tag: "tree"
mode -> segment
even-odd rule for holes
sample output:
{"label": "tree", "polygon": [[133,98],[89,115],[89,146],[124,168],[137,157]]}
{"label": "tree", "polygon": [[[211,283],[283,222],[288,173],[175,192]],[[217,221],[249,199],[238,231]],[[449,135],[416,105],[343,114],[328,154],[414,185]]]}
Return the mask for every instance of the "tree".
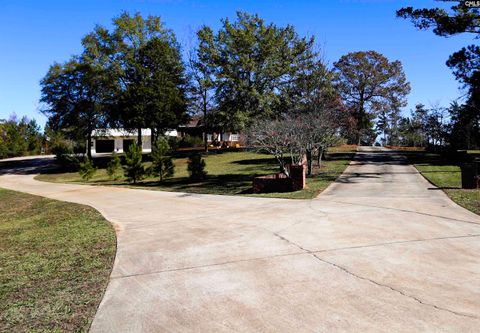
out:
{"label": "tree", "polygon": [[122,122],[128,127],[135,126],[139,129],[143,126],[152,128],[152,141],[155,142],[156,133],[163,134],[165,130],[175,128],[187,119],[186,114],[185,87],[184,67],[181,61],[180,51],[177,45],[172,45],[158,38],[153,38],[140,48],[138,54],[131,63],[126,64],[126,78],[129,82],[120,98],[120,106],[122,110]]}
{"label": "tree", "polygon": [[319,167],[323,152],[329,147],[335,144],[339,138],[337,134],[336,127],[332,125],[332,119],[328,118],[328,110],[325,110],[321,113],[300,113],[288,115],[274,120],[265,119],[257,122],[249,128],[247,135],[251,146],[259,150],[265,150],[274,156],[279,164],[281,172],[290,177],[285,157],[289,157],[291,165],[298,165],[303,164],[306,158],[308,175],[312,175],[312,164],[314,151],[318,153],[318,161]]}
{"label": "tree", "polygon": [[357,141],[359,145],[369,134],[372,130],[373,120],[377,115],[381,108],[393,109],[401,107],[406,105],[406,97],[410,91],[410,86],[407,81],[400,61],[394,61],[390,62],[387,58],[375,51],[361,51],[349,53],[341,57],[334,65],[334,71],[337,76],[335,81],[335,85],[348,108],[350,108],[355,111],[357,130]]}
{"label": "tree", "polygon": [[116,75],[120,92],[117,97],[118,105],[118,111],[115,118],[126,128],[138,129],[138,145],[141,146],[141,128],[149,128],[153,129],[152,140],[156,136],[155,132],[159,132],[169,128],[173,128],[186,119],[185,88],[184,66],[181,60],[180,48],[173,31],[166,29],[158,16],[149,16],[145,19],[138,13],[131,15],[125,12],[113,20],[114,30],[110,32],[103,28],[98,28],[91,37],[96,41],[95,45],[109,45],[108,49],[111,54],[109,66]]}
{"label": "tree", "polygon": [[455,149],[472,149],[480,146],[480,113],[468,105],[462,105],[454,101],[448,109],[451,120],[449,126],[449,133],[448,140],[451,146]]}
{"label": "tree", "polygon": [[[190,105],[193,109],[193,113],[202,115],[202,122],[204,130],[204,148],[205,152],[208,152],[208,135],[211,129],[211,113],[215,103],[214,100],[214,69],[209,66],[205,61],[201,61],[199,57],[199,48],[197,47],[189,53],[188,65],[190,82],[189,90],[190,96]],[[199,30],[199,39],[202,40],[201,34],[205,30]]]}
{"label": "tree", "polygon": [[41,111],[49,118],[48,125],[53,130],[58,130],[62,129],[71,139],[82,140],[87,139],[87,154],[91,159],[91,145],[92,141],[91,134],[94,129],[104,124],[105,114],[104,109],[107,91],[110,85],[109,76],[105,70],[92,62],[85,57],[73,57],[71,60],[63,64],[56,63],[50,67],[49,71],[41,81],[41,102],[45,103],[45,108]]}
{"label": "tree", "polygon": [[[247,136],[250,146],[260,151],[266,151],[275,157],[280,167],[280,171],[289,176],[289,173],[286,164],[285,157],[288,153],[288,147],[290,143],[287,134],[286,122],[276,119],[277,120],[262,119],[264,120],[259,120],[249,127],[247,132]],[[292,163],[296,162],[293,159],[292,157]]]}
{"label": "tree", "polygon": [[93,177],[97,170],[94,166],[90,158],[88,158],[88,155],[82,163],[80,163],[79,172],[82,178],[83,179],[88,181],[89,180]]}
{"label": "tree", "polygon": [[117,180],[120,176],[119,174],[121,169],[121,162],[119,157],[117,153],[115,152],[116,151],[112,152],[111,158],[107,166],[106,170],[109,177],[113,180]]}
{"label": "tree", "polygon": [[125,172],[125,176],[129,182],[133,182],[135,184],[145,176],[145,169],[143,165],[142,158],[142,148],[134,142],[130,146],[128,151],[125,155],[125,164],[124,168]]}
{"label": "tree", "polygon": [[197,34],[200,41],[197,54],[200,62],[212,71],[215,87],[215,96],[217,105],[216,118],[220,126],[229,130],[243,130],[253,123],[258,119],[275,117],[286,111],[290,105],[287,93],[288,88],[297,73],[317,56],[313,50],[313,38],[300,38],[293,27],[289,25],[283,28],[272,24],[267,24],[258,16],[238,11],[236,21],[232,22],[228,19],[223,19],[221,28],[216,34],[207,26],[202,27]]}
{"label": "tree", "polygon": [[151,154],[152,160],[152,169],[155,175],[159,176],[161,183],[165,178],[173,176],[174,172],[174,166],[173,161],[171,157],[167,155],[170,150],[170,147],[167,141],[164,137],[159,137],[156,141]]}
{"label": "tree", "polygon": [[205,170],[206,164],[205,160],[202,158],[201,154],[196,153],[190,156],[187,163],[188,163],[187,168],[188,171],[190,175],[190,179],[195,180],[195,181],[202,180],[206,177],[207,173]]}
{"label": "tree", "polygon": [[[463,1],[439,0],[442,2],[454,3],[449,10],[441,8],[432,8],[414,9],[411,7],[406,7],[401,9],[396,12],[397,16],[406,19],[410,19],[417,28],[424,30],[432,28],[434,33],[439,36],[446,37],[464,33],[473,34],[477,40],[480,36],[480,8],[468,5],[468,1]],[[472,44],[452,54],[447,61],[447,66],[451,68],[455,76],[468,90],[470,96],[468,104],[472,107],[476,113],[480,114],[480,46]]]}
{"label": "tree", "polygon": [[0,158],[20,156],[30,154],[36,154],[40,153],[43,136],[40,132],[40,128],[34,119],[28,119],[27,117],[23,117],[19,120],[15,115],[12,115],[9,120],[0,120]]}

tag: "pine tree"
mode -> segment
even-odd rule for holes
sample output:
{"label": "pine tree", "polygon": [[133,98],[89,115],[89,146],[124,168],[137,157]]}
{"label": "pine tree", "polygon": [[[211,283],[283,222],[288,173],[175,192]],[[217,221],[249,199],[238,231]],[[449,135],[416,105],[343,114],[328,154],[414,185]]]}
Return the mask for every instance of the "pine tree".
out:
{"label": "pine tree", "polygon": [[141,148],[134,141],[130,146],[128,151],[125,156],[125,161],[126,165],[124,166],[124,170],[125,176],[129,182],[133,182],[135,184],[140,180],[144,178],[145,174],[145,169],[143,165],[142,158],[142,152]]}
{"label": "pine tree", "polygon": [[203,180],[206,176],[207,172],[204,170],[206,165],[205,161],[201,156],[200,154],[195,154],[191,156],[190,155],[188,162],[188,166],[187,168],[190,175],[190,179],[195,180]]}
{"label": "pine tree", "polygon": [[166,139],[160,136],[157,140],[151,154],[152,158],[152,169],[155,175],[160,177],[160,181],[162,181],[166,178],[173,176],[174,172],[174,165],[171,156],[165,155],[170,151],[170,147]]}
{"label": "pine tree", "polygon": [[80,163],[80,167],[79,172],[82,178],[83,179],[88,181],[89,180],[93,177],[97,170],[94,166],[91,160],[87,156],[84,161],[85,162]]}
{"label": "pine tree", "polygon": [[116,180],[120,178],[121,162],[119,157],[117,153],[113,152],[111,156],[111,158],[107,166],[107,173],[111,180]]}

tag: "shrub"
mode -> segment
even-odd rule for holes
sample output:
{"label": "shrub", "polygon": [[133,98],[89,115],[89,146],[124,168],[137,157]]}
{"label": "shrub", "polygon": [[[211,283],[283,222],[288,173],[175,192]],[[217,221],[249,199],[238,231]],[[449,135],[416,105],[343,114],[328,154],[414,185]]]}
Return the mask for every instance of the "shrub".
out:
{"label": "shrub", "polygon": [[200,154],[195,154],[190,156],[188,162],[188,166],[187,168],[190,175],[190,179],[195,180],[200,180],[204,179],[207,173],[204,169],[205,169],[206,164],[204,159],[202,158]]}
{"label": "shrub", "polygon": [[106,171],[111,180],[116,180],[120,178],[121,164],[120,158],[119,158],[118,154],[114,151],[111,156],[111,158],[109,162],[108,163]]}
{"label": "shrub", "polygon": [[169,136],[167,140],[171,152],[175,152],[179,147],[179,140],[178,138],[173,136]]}
{"label": "shrub", "polygon": [[61,137],[57,137],[51,141],[50,151],[55,155],[56,162],[62,169],[71,170],[77,170],[80,164],[80,160],[79,160],[74,152],[74,143],[70,140],[65,139]]}
{"label": "shrub", "polygon": [[79,172],[82,178],[83,179],[88,181],[89,180],[93,177],[97,170],[94,166],[91,160],[87,157],[86,156],[84,162],[80,163]]}
{"label": "shrub", "polygon": [[178,144],[180,148],[184,148],[201,147],[203,146],[203,140],[201,137],[195,136],[186,135],[180,140]]}
{"label": "shrub", "polygon": [[174,172],[174,165],[171,156],[167,156],[170,150],[170,147],[166,139],[160,136],[156,141],[151,154],[152,160],[152,168],[153,174],[160,177],[160,181],[163,181],[165,178],[173,176]]}
{"label": "shrub", "polygon": [[141,147],[138,146],[136,142],[135,142],[130,145],[129,149],[125,155],[125,160],[124,173],[127,180],[136,184],[136,182],[144,178],[146,172],[142,160],[142,152]]}

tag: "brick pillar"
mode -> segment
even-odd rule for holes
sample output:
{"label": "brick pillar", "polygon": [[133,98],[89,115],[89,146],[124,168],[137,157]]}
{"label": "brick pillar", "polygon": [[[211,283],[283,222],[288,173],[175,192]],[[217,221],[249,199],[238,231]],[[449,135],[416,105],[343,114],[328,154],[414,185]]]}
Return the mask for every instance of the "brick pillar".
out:
{"label": "brick pillar", "polygon": [[303,165],[290,165],[290,175],[292,183],[292,191],[297,191],[302,189],[305,188],[306,183],[305,170],[305,166]]}

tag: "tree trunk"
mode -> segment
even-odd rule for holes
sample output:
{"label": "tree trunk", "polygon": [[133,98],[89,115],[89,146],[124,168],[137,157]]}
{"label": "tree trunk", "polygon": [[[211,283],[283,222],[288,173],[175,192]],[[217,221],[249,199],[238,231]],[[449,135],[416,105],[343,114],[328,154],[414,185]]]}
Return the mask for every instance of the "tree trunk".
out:
{"label": "tree trunk", "polygon": [[137,139],[137,144],[140,149],[142,149],[142,134],[141,127],[138,128]]}
{"label": "tree trunk", "polygon": [[90,128],[91,127],[89,127],[87,135],[87,156],[91,161],[92,156],[91,152],[92,144],[91,145],[92,137],[92,132]]}
{"label": "tree trunk", "polygon": [[203,106],[204,120],[203,118],[204,124],[204,151],[207,152],[208,152],[208,136],[207,117],[207,98],[206,93],[203,97]]}
{"label": "tree trunk", "polygon": [[312,153],[311,149],[308,149],[307,151],[306,149],[307,166],[307,175],[310,176],[312,175]]}
{"label": "tree trunk", "polygon": [[151,149],[152,151],[155,146],[155,145],[157,138],[157,133],[155,129],[156,128],[152,128],[150,129],[151,131]]}
{"label": "tree trunk", "polygon": [[204,151],[207,152],[208,152],[208,140],[207,133],[208,132],[204,131]]}
{"label": "tree trunk", "polygon": [[321,162],[323,154],[323,149],[321,148],[319,148],[319,150],[317,158],[317,165],[320,169],[321,166]]}

